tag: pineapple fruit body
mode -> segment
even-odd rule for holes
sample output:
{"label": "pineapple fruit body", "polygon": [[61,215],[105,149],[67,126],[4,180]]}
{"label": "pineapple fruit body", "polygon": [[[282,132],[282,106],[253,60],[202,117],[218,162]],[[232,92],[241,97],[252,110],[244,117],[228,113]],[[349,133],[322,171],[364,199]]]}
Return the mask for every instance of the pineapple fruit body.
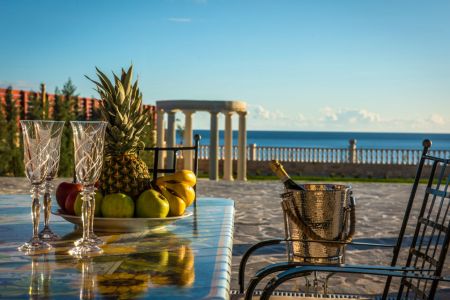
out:
{"label": "pineapple fruit body", "polygon": [[150,187],[151,176],[150,175],[146,163],[135,154],[122,154],[124,155],[108,156],[104,158],[103,166],[100,181],[100,188],[103,194],[123,193],[128,195],[135,200],[141,193]]}
{"label": "pineapple fruit body", "polygon": [[150,187],[150,176],[147,165],[138,155],[139,151],[145,147],[144,141],[145,127],[150,125],[151,120],[148,113],[142,108],[142,95],[138,87],[138,81],[133,82],[133,70],[132,65],[126,72],[123,68],[120,77],[113,73],[113,82],[104,73],[97,69],[98,82],[89,78],[96,86],[98,92],[101,98],[100,107],[100,112],[104,121],[108,122],[105,138],[104,159],[100,181],[100,190],[105,195],[117,193],[123,193],[131,197],[136,200],[140,194],[146,189]]}

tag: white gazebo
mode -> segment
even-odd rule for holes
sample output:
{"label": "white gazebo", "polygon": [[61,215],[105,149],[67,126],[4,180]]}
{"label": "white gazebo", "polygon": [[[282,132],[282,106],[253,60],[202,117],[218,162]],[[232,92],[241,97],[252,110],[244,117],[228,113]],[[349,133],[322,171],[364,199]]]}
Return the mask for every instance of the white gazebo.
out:
{"label": "white gazebo", "polygon": [[[176,142],[175,125],[175,113],[179,111],[183,112],[185,116],[184,140],[185,146],[192,146],[193,135],[192,134],[192,120],[193,114],[197,111],[205,111],[210,113],[210,134],[209,157],[209,176],[210,180],[219,180],[219,163],[218,159],[219,145],[218,114],[222,112],[225,116],[225,133],[224,138],[225,142],[224,155],[224,180],[233,180],[232,163],[232,148],[233,144],[232,129],[232,117],[233,113],[237,113],[239,117],[238,150],[238,162],[237,179],[245,182],[246,178],[246,121],[247,110],[245,102],[239,101],[194,100],[162,100],[156,101],[157,117],[157,147],[164,147],[164,139],[166,142],[166,147],[174,147]],[[185,153],[184,167],[187,169],[192,169],[192,153]],[[165,139],[164,116],[167,112],[167,136]]]}

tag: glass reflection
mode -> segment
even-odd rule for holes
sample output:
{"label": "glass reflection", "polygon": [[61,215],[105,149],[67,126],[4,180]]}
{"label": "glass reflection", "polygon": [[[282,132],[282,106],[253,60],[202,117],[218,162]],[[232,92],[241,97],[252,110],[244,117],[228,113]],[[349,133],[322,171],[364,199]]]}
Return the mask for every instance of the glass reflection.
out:
{"label": "glass reflection", "polygon": [[48,299],[50,295],[50,284],[51,280],[49,263],[47,255],[44,255],[39,258],[33,256],[31,259],[31,272],[29,288],[28,293],[30,299]]}
{"label": "glass reflection", "polygon": [[95,291],[95,280],[93,274],[93,268],[92,259],[90,258],[82,258],[84,259],[80,259],[79,263],[81,264],[81,268],[82,276],[80,289],[79,296],[80,299],[94,299]]}

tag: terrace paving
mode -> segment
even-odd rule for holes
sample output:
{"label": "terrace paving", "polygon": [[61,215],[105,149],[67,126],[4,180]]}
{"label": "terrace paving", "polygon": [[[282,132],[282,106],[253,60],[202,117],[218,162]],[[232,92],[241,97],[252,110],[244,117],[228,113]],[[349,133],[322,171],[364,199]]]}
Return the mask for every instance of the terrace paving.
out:
{"label": "terrace paving", "polygon": [[[279,202],[279,196],[283,191],[283,187],[279,181],[218,182],[200,179],[198,183],[198,197],[221,197],[234,199],[236,207],[231,289],[238,289],[237,278],[239,263],[244,252],[253,244],[265,239],[284,237],[283,219]],[[356,183],[352,185],[354,194],[357,198],[357,229],[354,240],[358,241],[390,244],[395,243],[411,188],[412,184],[370,183]],[[383,278],[364,276],[350,276],[342,277],[336,276],[329,281],[329,293],[360,293],[371,294],[378,293],[383,287]],[[346,262],[361,264],[389,264],[391,256],[390,250],[375,248],[362,249],[350,248],[346,254]],[[268,263],[278,261],[286,256],[283,247],[271,247],[257,254],[249,261],[247,278],[257,270]],[[28,193],[29,187],[26,178],[8,178],[2,177],[0,181],[0,194]],[[296,290],[304,287],[304,280],[290,283],[281,287],[285,290]],[[441,291],[450,296],[449,285],[440,284]],[[450,275],[449,259],[448,258],[444,273]],[[56,183],[62,180],[58,179]]]}

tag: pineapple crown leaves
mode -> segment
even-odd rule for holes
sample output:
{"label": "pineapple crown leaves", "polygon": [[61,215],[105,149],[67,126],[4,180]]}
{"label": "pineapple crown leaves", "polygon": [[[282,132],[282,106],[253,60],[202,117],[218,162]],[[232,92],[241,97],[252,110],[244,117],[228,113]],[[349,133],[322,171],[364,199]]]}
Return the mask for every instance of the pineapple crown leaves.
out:
{"label": "pineapple crown leaves", "polygon": [[113,73],[113,82],[101,71],[96,67],[98,81],[92,79],[87,76],[85,77],[96,85],[96,89],[101,98],[100,112],[103,119],[109,123],[106,132],[105,155],[132,154],[145,147],[142,138],[145,126],[149,124],[149,116],[143,111],[142,104],[142,94],[138,87],[138,79],[132,84],[133,66],[130,66],[126,72],[123,68],[120,77]]}

